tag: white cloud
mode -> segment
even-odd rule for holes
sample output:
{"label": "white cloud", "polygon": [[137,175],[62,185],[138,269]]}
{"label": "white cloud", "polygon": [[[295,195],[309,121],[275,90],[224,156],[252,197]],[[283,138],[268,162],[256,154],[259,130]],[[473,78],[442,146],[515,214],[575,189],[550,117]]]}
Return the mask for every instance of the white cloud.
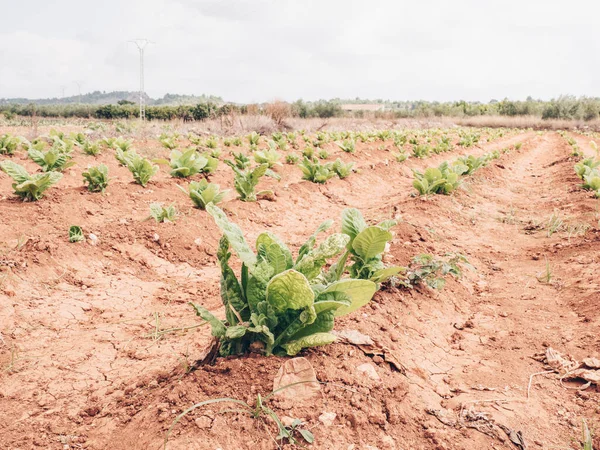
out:
{"label": "white cloud", "polygon": [[3,8],[4,26],[0,36],[0,55],[5,62],[0,73],[0,97],[40,97],[60,95],[60,86],[67,86],[67,96],[76,93],[75,81],[83,82],[82,90],[136,90],[138,77],[137,49],[126,41],[140,36],[157,42],[146,51],[146,88],[151,97],[171,93],[213,93],[233,101],[262,101],[272,99],[355,97],[442,100],[466,99],[487,101],[491,98],[553,97],[565,93],[600,96],[600,87],[596,81],[600,68],[595,18],[600,11],[598,2],[575,0],[566,3],[556,0],[485,2],[470,0],[453,1],[335,0],[143,0],[91,2],[60,0],[50,3],[40,1],[14,2]]}

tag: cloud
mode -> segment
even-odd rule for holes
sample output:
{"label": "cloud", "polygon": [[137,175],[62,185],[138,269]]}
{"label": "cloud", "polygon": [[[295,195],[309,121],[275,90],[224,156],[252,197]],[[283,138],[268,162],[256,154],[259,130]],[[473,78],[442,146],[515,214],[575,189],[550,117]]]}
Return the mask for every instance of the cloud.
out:
{"label": "cloud", "polygon": [[598,2],[573,0],[567,4],[557,0],[485,2],[472,0],[448,1],[340,0],[133,0],[125,2],[114,0],[92,3],[60,0],[50,3],[34,0],[27,2],[14,2],[4,8],[6,26],[0,34],[0,54],[11,64],[3,66],[0,83],[0,97],[26,96],[31,97],[56,96],[66,84],[68,96],[76,92],[75,80],[83,82],[82,90],[136,90],[138,81],[137,49],[126,41],[140,36],[157,42],[146,50],[146,89],[152,97],[168,93],[212,93],[232,101],[249,102],[281,98],[290,100],[341,97],[444,100],[537,97],[548,98],[565,93],[600,96],[596,79],[600,69],[594,19],[600,11]]}

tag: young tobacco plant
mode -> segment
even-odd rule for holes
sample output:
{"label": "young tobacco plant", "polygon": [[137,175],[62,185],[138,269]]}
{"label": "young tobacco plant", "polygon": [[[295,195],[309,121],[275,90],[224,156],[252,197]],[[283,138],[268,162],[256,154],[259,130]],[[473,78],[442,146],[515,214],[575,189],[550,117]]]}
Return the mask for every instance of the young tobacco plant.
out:
{"label": "young tobacco plant", "polygon": [[472,270],[472,268],[466,257],[460,254],[447,254],[445,259],[437,258],[430,254],[421,254],[414,257],[408,269],[406,283],[407,286],[414,286],[423,283],[434,289],[442,290],[445,285],[445,275],[451,275],[456,278],[460,278],[462,274],[461,264]]}
{"label": "young tobacco plant", "polygon": [[345,152],[350,153],[354,153],[356,150],[356,143],[354,140],[348,139],[346,140],[345,140],[341,143],[335,143]]}
{"label": "young tobacco plant", "polygon": [[[217,255],[221,268],[221,295],[225,310],[225,320],[219,320],[205,308],[192,304],[197,314],[210,323],[213,336],[217,337],[220,356],[243,354],[250,350],[270,355],[295,355],[304,348],[325,345],[334,342],[337,337],[329,332],[334,328],[334,318],[351,313],[370,301],[376,290],[376,284],[369,280],[343,279],[325,285],[319,276],[327,261],[341,253],[348,244],[350,238],[343,234],[333,234],[315,248],[316,235],[331,226],[331,221],[323,223],[300,249],[297,258],[293,259],[291,251],[279,238],[268,232],[261,233],[256,240],[256,253],[250,248],[238,226],[230,222],[224,212],[212,204],[208,204],[207,209],[223,233]],[[242,262],[241,277],[237,278],[229,263],[231,257],[230,248],[234,250]]]}
{"label": "young tobacco plant", "polygon": [[17,149],[20,143],[20,138],[16,137],[9,134],[0,135],[0,155],[13,155]]}
{"label": "young tobacco plant", "polygon": [[281,156],[274,148],[270,148],[265,150],[257,151],[254,153],[254,157],[255,161],[259,164],[267,164],[269,169],[277,165],[282,165],[278,162]]}
{"label": "young tobacco plant", "polygon": [[301,168],[303,175],[302,179],[310,181],[314,183],[323,184],[328,180],[336,175],[336,173],[333,169],[333,163],[322,164],[317,160],[312,160],[304,156],[303,162],[298,166]]}
{"label": "young tobacco plant", "polygon": [[142,187],[146,187],[147,184],[154,175],[159,171],[159,167],[157,165],[153,165],[151,161],[142,157],[136,153],[127,157],[127,167],[132,174],[136,183],[141,185]]}
{"label": "young tobacco plant", "polygon": [[268,164],[262,164],[252,169],[248,169],[245,171],[240,170],[233,162],[229,160],[223,161],[232,168],[235,173],[234,186],[238,194],[241,201],[251,202],[256,201],[258,196],[272,196],[274,192],[267,190],[256,192],[255,189],[261,179],[264,175],[280,180],[279,175],[269,169]]}
{"label": "young tobacco plant", "polygon": [[156,223],[171,222],[175,222],[179,214],[175,206],[175,205],[164,206],[162,203],[155,202],[150,204],[150,216],[155,219]]}
{"label": "young tobacco plant", "polygon": [[82,242],[86,240],[85,239],[83,231],[81,227],[73,225],[69,229],[69,242],[72,243]]}
{"label": "young tobacco plant", "polygon": [[45,152],[30,148],[28,151],[28,157],[41,167],[44,172],[55,171],[63,171],[76,164],[71,159],[70,155],[59,150],[54,147]]}
{"label": "young tobacco plant", "polygon": [[208,159],[198,154],[194,148],[190,148],[183,152],[176,150],[172,150],[170,156],[170,161],[165,159],[156,159],[152,162],[159,164],[165,164],[171,167],[170,175],[174,177],[183,178],[189,177],[202,172],[208,164]]}
{"label": "young tobacco plant", "polygon": [[234,159],[235,164],[238,169],[243,170],[247,169],[251,164],[251,160],[245,155],[241,152],[237,153],[233,152],[231,153]]}
{"label": "young tobacco plant", "polygon": [[209,203],[217,204],[221,202],[225,196],[230,191],[220,191],[220,186],[216,184],[210,183],[206,180],[192,181],[188,187],[188,192],[182,186],[178,186],[180,190],[190,197],[197,208],[204,210]]}
{"label": "young tobacco plant", "polygon": [[437,168],[428,168],[422,173],[413,169],[414,177],[413,186],[419,193],[419,195],[440,194],[449,194],[458,188],[460,184],[460,177],[468,168],[461,164],[453,164],[451,167],[446,161]]}
{"label": "young tobacco plant", "polygon": [[101,164],[95,167],[89,167],[86,171],[82,173],[84,180],[84,184],[88,185],[87,187],[90,192],[104,192],[107,186],[109,181],[108,172],[108,168],[105,164]]}
{"label": "young tobacco plant", "polygon": [[38,173],[31,175],[25,170],[27,169],[12,161],[8,160],[0,163],[0,169],[9,175],[15,181],[12,185],[16,195],[20,197],[23,201],[36,201],[40,199],[45,191],[62,179],[63,175],[58,172],[54,172]]}
{"label": "young tobacco plant", "polygon": [[[393,220],[387,220],[373,226],[367,224],[359,210],[351,208],[343,210],[341,232],[349,238],[346,250],[339,259],[323,277],[328,281],[339,280],[345,271],[348,270],[351,278],[369,280],[377,283],[381,283],[406,270],[401,266],[386,267],[382,260],[387,244],[393,237],[389,230],[398,223]],[[350,265],[346,267],[349,260]]]}
{"label": "young tobacco plant", "polygon": [[345,163],[339,158],[332,164],[332,170],[338,175],[340,179],[344,179],[350,175],[353,171],[354,164],[356,163],[352,162]]}

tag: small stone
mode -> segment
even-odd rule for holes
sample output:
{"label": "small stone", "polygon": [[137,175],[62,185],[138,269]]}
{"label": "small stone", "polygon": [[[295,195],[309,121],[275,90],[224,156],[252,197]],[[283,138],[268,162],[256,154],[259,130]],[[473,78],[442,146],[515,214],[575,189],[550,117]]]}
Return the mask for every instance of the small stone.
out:
{"label": "small stone", "polygon": [[211,427],[212,423],[212,419],[209,417],[205,416],[201,416],[201,417],[195,419],[195,423],[198,428],[203,429],[207,429]]}
{"label": "small stone", "polygon": [[91,233],[88,236],[88,237],[92,246],[93,244],[94,246],[98,244],[98,238],[95,234]]}
{"label": "small stone", "polygon": [[319,421],[325,426],[331,426],[337,416],[337,414],[332,412],[323,412],[318,418]]}
{"label": "small stone", "polygon": [[156,233],[154,233],[153,238],[154,241],[157,242],[160,240],[160,236]]}
{"label": "small stone", "polygon": [[502,317],[508,317],[508,313],[507,313],[503,311],[498,314]]}
{"label": "small stone", "polygon": [[113,255],[113,253],[108,251],[104,251],[106,252],[103,252],[103,255],[108,258],[111,258]]}
{"label": "small stone", "polygon": [[364,363],[356,368],[357,372],[358,372],[362,375],[366,375],[369,379],[376,381],[381,381],[381,379],[375,368],[372,364],[366,363]]}
{"label": "small stone", "polygon": [[201,238],[197,238],[194,240],[194,244],[197,246],[203,245],[202,244],[202,240]]}

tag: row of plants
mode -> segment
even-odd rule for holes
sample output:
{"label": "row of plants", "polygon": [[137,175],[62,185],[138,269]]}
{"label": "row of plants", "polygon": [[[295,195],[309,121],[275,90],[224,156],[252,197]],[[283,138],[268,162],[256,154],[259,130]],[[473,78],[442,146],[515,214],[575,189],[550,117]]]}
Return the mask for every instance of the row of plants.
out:
{"label": "row of plants", "polygon": [[[443,194],[447,195],[453,192],[460,186],[463,177],[471,175],[479,169],[489,164],[489,162],[500,157],[500,151],[496,150],[478,157],[472,155],[460,157],[452,163],[445,161],[437,167],[431,167],[422,172],[418,170],[413,170],[414,177],[413,186],[417,191],[419,195]],[[508,149],[503,149],[504,153],[508,152]]]}

